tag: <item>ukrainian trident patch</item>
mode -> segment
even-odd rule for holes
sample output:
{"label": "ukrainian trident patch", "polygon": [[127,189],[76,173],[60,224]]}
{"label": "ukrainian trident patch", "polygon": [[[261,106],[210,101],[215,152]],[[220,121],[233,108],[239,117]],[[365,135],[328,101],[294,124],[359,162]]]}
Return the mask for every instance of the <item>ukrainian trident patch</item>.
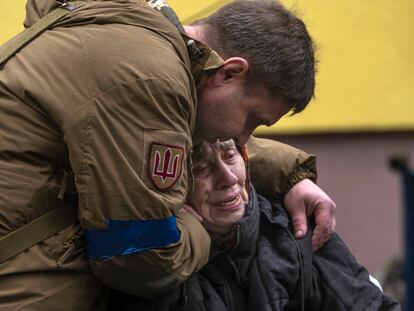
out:
{"label": "ukrainian trident patch", "polygon": [[167,145],[156,143],[152,143],[150,151],[149,172],[149,176],[151,180],[157,189],[161,190],[165,190],[171,188],[179,179],[181,175],[182,171],[184,156],[184,148],[177,146]]}

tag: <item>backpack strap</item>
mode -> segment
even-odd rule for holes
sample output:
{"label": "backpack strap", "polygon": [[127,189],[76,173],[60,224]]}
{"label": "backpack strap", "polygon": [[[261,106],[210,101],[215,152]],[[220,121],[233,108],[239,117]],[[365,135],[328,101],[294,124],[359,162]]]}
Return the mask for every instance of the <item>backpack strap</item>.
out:
{"label": "backpack strap", "polygon": [[31,27],[26,29],[15,36],[0,46],[0,70],[4,65],[4,64],[18,52],[26,45],[42,33],[47,30],[51,28],[58,21],[66,15],[71,12],[79,8],[89,2],[86,0],[81,1],[77,1],[63,2],[59,7],[52,11],[41,19]]}
{"label": "backpack strap", "polygon": [[0,239],[0,264],[8,260],[62,230],[78,221],[78,210],[74,201],[63,205],[37,218],[31,222],[21,227],[5,236]]}
{"label": "backpack strap", "polygon": [[[78,214],[76,206],[71,202],[55,209],[39,217],[5,236],[0,239],[0,264],[4,262],[53,235],[78,221]],[[53,26],[59,20],[69,13],[86,4],[89,0],[64,2],[56,9],[52,11],[41,19],[31,27],[26,29],[2,45],[0,47],[0,70],[4,64],[26,45],[42,33]]]}

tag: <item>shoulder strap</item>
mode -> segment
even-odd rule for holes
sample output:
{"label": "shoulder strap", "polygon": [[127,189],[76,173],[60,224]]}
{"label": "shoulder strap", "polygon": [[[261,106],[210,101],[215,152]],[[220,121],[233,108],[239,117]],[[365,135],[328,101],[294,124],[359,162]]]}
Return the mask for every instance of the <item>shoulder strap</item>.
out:
{"label": "shoulder strap", "polygon": [[0,239],[0,264],[6,261],[42,241],[48,238],[72,224],[76,223],[78,220],[78,210],[74,204],[70,202],[43,215],[37,218],[31,222],[8,234]]}
{"label": "shoulder strap", "polygon": [[[72,204],[68,203],[45,214],[0,239],[0,264],[4,262],[42,241],[48,238],[72,224],[78,221],[78,217],[77,208]],[[0,47],[0,70],[5,63],[26,45],[46,30],[51,28],[55,23],[69,13],[86,4],[88,0],[68,2],[65,0],[62,5],[45,16],[30,28],[26,29],[2,45]]]}
{"label": "shoulder strap", "polygon": [[146,0],[149,6],[154,9],[158,11],[174,25],[178,31],[182,36],[187,46],[187,49],[191,60],[193,61],[202,58],[204,55],[203,51],[199,48],[194,40],[186,36],[184,28],[175,12],[168,4],[165,0]]}
{"label": "shoulder strap", "polygon": [[146,0],[149,6],[154,9],[158,11],[172,23],[182,35],[185,33],[184,29],[178,17],[174,11],[168,4],[165,0]]}
{"label": "shoulder strap", "polygon": [[46,30],[51,28],[54,24],[66,15],[71,12],[84,5],[89,1],[84,0],[83,1],[79,1],[63,2],[61,6],[51,12],[42,18],[35,24],[31,27],[26,29],[18,34],[2,45],[0,47],[0,70],[4,65],[5,63],[26,45]]}

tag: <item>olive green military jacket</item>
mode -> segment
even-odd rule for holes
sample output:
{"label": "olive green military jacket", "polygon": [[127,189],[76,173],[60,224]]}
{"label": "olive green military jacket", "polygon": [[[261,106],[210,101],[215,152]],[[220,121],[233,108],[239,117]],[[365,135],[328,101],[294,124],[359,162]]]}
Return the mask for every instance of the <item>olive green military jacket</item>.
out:
{"label": "olive green military jacket", "polygon": [[[177,285],[207,262],[210,242],[208,235],[198,221],[188,214],[181,211],[190,179],[187,172],[191,163],[191,137],[195,123],[197,85],[201,88],[205,73],[220,67],[223,62],[215,53],[202,46],[203,56],[191,62],[185,42],[172,24],[143,0],[94,1],[64,17],[54,28],[43,33],[8,61],[0,72],[0,237],[5,236],[65,202],[71,202],[79,211],[79,224],[74,224],[0,265],[0,310],[105,310],[103,284],[137,295],[147,297],[158,295]],[[264,177],[266,186],[258,190],[266,194],[280,195],[301,178],[315,177],[313,157],[295,149],[275,142],[252,141],[248,147],[251,154],[251,169],[256,185]],[[29,27],[57,5],[53,0],[28,0],[25,26]]]}

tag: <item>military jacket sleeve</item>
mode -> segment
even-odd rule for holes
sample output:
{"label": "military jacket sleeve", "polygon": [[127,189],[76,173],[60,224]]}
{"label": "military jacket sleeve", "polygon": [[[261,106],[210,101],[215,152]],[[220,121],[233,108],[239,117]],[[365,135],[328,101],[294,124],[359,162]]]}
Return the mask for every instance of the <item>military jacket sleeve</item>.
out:
{"label": "military jacket sleeve", "polygon": [[[142,8],[130,15],[139,14],[146,27],[125,24],[87,25],[69,30],[76,32],[83,72],[78,75],[84,82],[81,87],[86,95],[85,100],[67,114],[62,122],[65,142],[68,148],[79,199],[79,212],[81,224],[85,230],[87,253],[93,273],[108,286],[142,297],[156,296],[174,287],[207,262],[210,242],[208,234],[198,221],[189,214],[179,212],[184,203],[187,189],[187,168],[188,155],[191,149],[191,134],[195,116],[195,88],[189,69],[189,62],[185,46],[180,36],[169,22],[159,18],[154,10]],[[76,93],[76,81],[71,81],[70,85]],[[139,24],[140,20],[132,22]]]}
{"label": "military jacket sleeve", "polygon": [[308,178],[315,182],[317,177],[316,168],[316,161],[315,156],[306,153],[298,149],[276,141],[257,138],[252,136],[246,145],[249,157],[251,182],[255,185],[257,192],[271,199],[279,199],[290,190],[291,187],[302,180]]}

